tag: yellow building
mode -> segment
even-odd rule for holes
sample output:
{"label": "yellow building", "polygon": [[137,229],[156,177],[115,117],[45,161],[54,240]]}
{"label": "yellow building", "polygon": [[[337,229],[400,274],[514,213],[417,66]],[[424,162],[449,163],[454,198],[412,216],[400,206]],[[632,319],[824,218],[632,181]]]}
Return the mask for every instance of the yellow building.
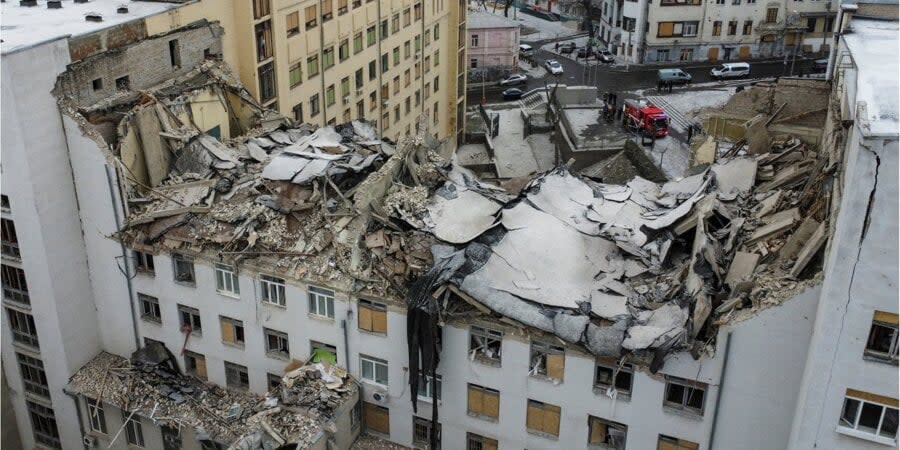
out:
{"label": "yellow building", "polygon": [[202,18],[219,22],[224,29],[223,57],[239,76],[246,88],[263,104],[306,123],[317,125],[335,124],[362,118],[375,122],[382,136],[395,139],[414,132],[416,118],[423,113],[430,117],[430,131],[447,144],[444,154],[452,151],[462,131],[456,126],[463,123],[465,108],[465,38],[466,2],[449,0],[200,0],[146,19],[148,35],[162,33]]}

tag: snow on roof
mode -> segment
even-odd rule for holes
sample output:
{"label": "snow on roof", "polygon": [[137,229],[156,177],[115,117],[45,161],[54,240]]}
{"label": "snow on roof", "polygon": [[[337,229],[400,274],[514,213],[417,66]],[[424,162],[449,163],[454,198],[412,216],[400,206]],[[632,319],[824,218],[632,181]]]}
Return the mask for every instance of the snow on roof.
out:
{"label": "snow on roof", "polygon": [[[69,36],[83,35],[160,13],[182,6],[178,3],[148,2],[150,1],[93,0],[86,3],[76,3],[71,0],[62,1],[62,9],[48,9],[45,0],[41,0],[33,7],[20,6],[18,1],[3,2],[0,7],[2,18],[2,26],[0,36],[0,51],[4,54],[20,50],[41,43]],[[99,14],[102,18],[101,22],[87,21],[84,17],[89,14]],[[117,9],[122,5],[128,8],[128,13],[118,13]]]}
{"label": "snow on roof", "polygon": [[862,101],[866,103],[869,133],[875,135],[898,135],[898,105],[898,97],[900,90],[898,83],[898,65],[900,61],[898,55],[898,21],[871,20],[855,18],[851,23],[852,32],[844,35],[844,40],[858,69],[857,80],[857,102]]}
{"label": "snow on roof", "polygon": [[483,12],[477,12],[469,11],[466,21],[468,29],[505,28],[518,28],[519,25],[515,22],[509,19],[496,15]]}

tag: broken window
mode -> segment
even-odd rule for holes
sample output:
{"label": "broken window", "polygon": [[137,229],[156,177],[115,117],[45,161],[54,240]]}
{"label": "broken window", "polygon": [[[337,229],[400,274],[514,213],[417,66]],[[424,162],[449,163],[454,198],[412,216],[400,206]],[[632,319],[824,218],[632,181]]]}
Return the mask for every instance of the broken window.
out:
{"label": "broken window", "polygon": [[184,351],[185,371],[187,374],[192,375],[202,380],[207,380],[207,372],[205,356],[201,354],[186,350]]}
{"label": "broken window", "polygon": [[303,122],[303,110],[302,103],[299,103],[294,106],[292,110],[294,118],[295,121],[299,122]]}
{"label": "broken window", "polygon": [[[428,449],[430,444],[430,438],[432,427],[432,422],[429,420],[413,416],[413,445],[417,448],[421,448]],[[436,429],[438,446],[435,448],[440,449],[441,429],[440,422],[438,423]]]}
{"label": "broken window", "polygon": [[847,389],[844,404],[839,422],[838,431],[853,436],[893,445],[897,437],[898,423],[898,400],[893,398],[851,389]]}
{"label": "broken window", "polygon": [[596,365],[594,381],[594,386],[599,389],[607,391],[611,388],[615,389],[617,395],[624,395],[628,396],[631,394],[633,379],[633,367],[631,364],[619,363],[610,358],[598,358]]}
{"label": "broken window", "polygon": [[309,362],[315,363],[322,362],[326,362],[333,365],[337,363],[337,354],[336,347],[332,345],[310,340],[310,354],[311,356]]}
{"label": "broken window", "polygon": [[131,414],[124,410],[122,410],[122,417],[126,434],[126,439],[128,444],[142,447],[145,445],[142,426],[139,416]]}
{"label": "broken window", "polygon": [[898,315],[875,310],[874,317],[867,342],[864,355],[882,361],[898,364]]}
{"label": "broken window", "polygon": [[379,433],[387,436],[390,432],[390,420],[389,409],[369,402],[363,402],[364,420],[367,431]]}
{"label": "broken window", "polygon": [[361,378],[368,381],[385,386],[388,384],[388,362],[381,359],[363,355],[360,355],[360,368]]}
{"label": "broken window", "polygon": [[503,332],[491,329],[476,326],[472,326],[470,330],[470,340],[469,349],[470,359],[491,364],[499,365],[501,362],[501,356]]}
{"label": "broken window", "polygon": [[699,444],[693,442],[664,435],[659,435],[657,450],[699,450]]}
{"label": "broken window", "polygon": [[679,410],[703,416],[705,395],[707,384],[674,377],[667,377],[664,405],[668,408]]}
{"label": "broken window", "polygon": [[472,384],[468,384],[467,395],[467,413],[476,417],[491,420],[495,420],[499,419],[499,404],[500,402],[499,391],[492,389]]}
{"label": "broken window", "polygon": [[265,328],[263,328],[266,344],[265,348],[267,355],[273,356],[284,359],[288,359],[290,354],[289,349],[289,344],[288,335],[285,333]]}
{"label": "broken window", "polygon": [[48,399],[50,399],[49,388],[42,360],[20,353],[16,353],[17,361],[19,365],[25,391]]}
{"label": "broken window", "polygon": [[528,432],[548,435],[558,437],[559,431],[561,408],[558,406],[529,399],[527,402],[527,407],[526,428]]}
{"label": "broken window", "polygon": [[308,290],[309,304],[309,313],[315,315],[333,319],[335,315],[334,312],[334,291],[313,286],[309,286]]}
{"label": "broken window", "polygon": [[129,76],[126,75],[115,79],[115,83],[116,89],[121,90],[126,90],[130,89],[130,80]]}
{"label": "broken window", "polygon": [[174,280],[179,283],[194,284],[195,280],[194,265],[192,257],[176,253],[172,256],[174,268]]}
{"label": "broken window", "polygon": [[8,219],[0,219],[0,247],[2,247],[2,255],[10,257],[20,259],[20,253],[16,230],[13,220]]}
{"label": "broken window", "polygon": [[281,377],[277,375],[270,373],[266,373],[267,381],[267,388],[269,392],[278,392],[280,386],[282,381]]}
{"label": "broken window", "polygon": [[537,341],[532,341],[531,347],[529,375],[545,377],[554,380],[562,381],[564,379],[565,357],[565,348]]}
{"label": "broken window", "polygon": [[39,344],[34,318],[29,314],[10,308],[6,308],[8,318],[14,342],[28,346],[38,350]]}
{"label": "broken window", "polygon": [[[437,399],[437,400],[441,400],[441,387],[442,379],[440,375],[436,376],[436,384],[433,378],[420,371],[419,376],[417,396],[420,400],[431,401],[433,392]],[[433,388],[437,391],[432,392]]]}
{"label": "broken window", "polygon": [[30,300],[25,274],[23,270],[15,267],[4,264],[0,266],[0,282],[2,285],[4,299],[24,304],[30,304]]}
{"label": "broken window", "polygon": [[170,65],[174,68],[179,68],[181,65],[180,51],[180,47],[178,39],[173,39],[168,42],[170,61]]}
{"label": "broken window", "polygon": [[466,442],[466,450],[498,450],[498,441],[495,439],[489,438],[473,433],[467,433]]}
{"label": "broken window", "polygon": [[314,28],[317,24],[317,18],[318,14],[316,5],[312,5],[305,8],[305,26],[307,30]]}
{"label": "broken window", "polygon": [[202,325],[199,310],[195,308],[179,304],[178,309],[180,320],[181,330],[189,330],[191,334],[198,336],[202,334]]}
{"label": "broken window", "polygon": [[261,101],[266,101],[275,97],[276,95],[275,73],[274,62],[269,62],[259,67],[258,71],[260,95]]}
{"label": "broken window", "polygon": [[286,22],[287,36],[289,37],[300,33],[299,18],[299,12],[295,11],[286,15]]}
{"label": "broken window", "polygon": [[132,251],[133,257],[134,257],[136,270],[140,273],[145,273],[151,275],[155,273],[155,268],[154,264],[153,255],[135,250],[136,251]]}
{"label": "broken window", "polygon": [[243,347],[244,343],[244,330],[243,321],[223,316],[220,316],[220,323],[223,343],[231,345],[235,345]]}
{"label": "broken window", "polygon": [[377,333],[386,334],[387,330],[387,306],[383,304],[367,300],[360,299],[358,303],[358,327],[362,330]]}
{"label": "broken window", "polygon": [[260,274],[259,277],[261,300],[266,303],[284,307],[286,306],[286,293],[285,280],[281,278]]}
{"label": "broken window", "polygon": [[97,91],[102,90],[103,86],[103,82],[102,78],[100,78],[92,80],[92,87],[93,91]]}
{"label": "broken window", "polygon": [[86,402],[89,418],[91,430],[105,434],[107,433],[107,427],[105,417],[105,412],[102,403],[97,400],[89,398],[86,398]]}
{"label": "broken window", "polygon": [[240,293],[239,280],[235,270],[233,266],[217,263],[215,266],[216,286],[218,292],[231,296],[237,297]]}
{"label": "broken window", "polygon": [[57,449],[61,448],[60,440],[57,425],[54,414],[54,411],[50,408],[31,401],[26,401],[26,404],[33,430],[35,441],[38,443],[51,448]]}
{"label": "broken window", "polygon": [[158,298],[144,294],[138,292],[138,297],[141,310],[141,317],[143,320],[156,323],[161,325],[161,317],[160,306]]}
{"label": "broken window", "polygon": [[592,416],[588,416],[589,428],[589,450],[596,450],[602,449],[619,450],[625,449],[626,438],[627,434],[627,426],[623,424],[607,420]]}
{"label": "broken window", "polygon": [[248,367],[226,361],[224,361],[225,374],[226,378],[226,386],[231,389],[246,390],[249,388],[249,377],[247,368]]}

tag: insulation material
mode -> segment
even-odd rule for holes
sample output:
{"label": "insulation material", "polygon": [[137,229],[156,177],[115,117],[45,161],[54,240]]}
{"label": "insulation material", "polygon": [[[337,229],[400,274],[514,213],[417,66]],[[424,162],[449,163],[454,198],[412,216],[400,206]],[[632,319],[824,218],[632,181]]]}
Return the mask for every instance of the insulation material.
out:
{"label": "insulation material", "polygon": [[497,223],[496,214],[502,208],[500,204],[472,190],[464,188],[456,188],[453,184],[453,198],[448,198],[438,195],[433,196],[427,208],[429,216],[429,223],[435,224],[430,228],[436,237],[446,242],[458,244],[465,243],[470,241]]}

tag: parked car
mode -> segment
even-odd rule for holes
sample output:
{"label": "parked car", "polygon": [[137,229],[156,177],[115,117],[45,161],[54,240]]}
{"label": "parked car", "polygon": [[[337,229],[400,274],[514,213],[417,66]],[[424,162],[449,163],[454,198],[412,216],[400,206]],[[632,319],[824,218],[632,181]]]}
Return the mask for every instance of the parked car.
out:
{"label": "parked car", "polygon": [[519,52],[521,56],[530,56],[533,54],[533,50],[532,46],[525,44],[520,44],[519,47]]}
{"label": "parked car", "polygon": [[555,60],[546,60],[545,65],[546,69],[553,75],[559,75],[563,74],[563,68],[559,62]]}
{"label": "parked car", "polygon": [[523,74],[514,74],[502,80],[498,83],[502,86],[512,85],[516,85],[525,84],[527,81],[527,75]]}
{"label": "parked car", "polygon": [[593,49],[589,47],[583,47],[578,49],[577,53],[577,57],[580,58],[588,58],[594,54]]}
{"label": "parked car", "polygon": [[568,54],[572,53],[575,49],[577,45],[573,42],[569,42],[569,43],[562,44],[559,49],[560,54]]}
{"label": "parked car", "polygon": [[610,51],[606,50],[600,50],[595,53],[595,55],[599,61],[606,63],[610,63],[614,62],[614,57]]}
{"label": "parked car", "polygon": [[827,70],[828,62],[828,58],[823,58],[825,59],[819,59],[814,61],[813,64],[813,72],[816,73],[823,73]]}
{"label": "parked car", "polygon": [[721,80],[731,78],[736,78],[749,76],[750,72],[750,67],[749,63],[740,62],[736,63],[725,63],[712,69],[710,73],[711,78]]}
{"label": "parked car", "polygon": [[502,92],[502,96],[504,100],[516,100],[522,97],[524,93],[521,89],[517,88],[510,88]]}
{"label": "parked car", "polygon": [[674,85],[685,84],[691,83],[692,76],[681,69],[658,69],[658,82],[662,84],[670,83]]}

